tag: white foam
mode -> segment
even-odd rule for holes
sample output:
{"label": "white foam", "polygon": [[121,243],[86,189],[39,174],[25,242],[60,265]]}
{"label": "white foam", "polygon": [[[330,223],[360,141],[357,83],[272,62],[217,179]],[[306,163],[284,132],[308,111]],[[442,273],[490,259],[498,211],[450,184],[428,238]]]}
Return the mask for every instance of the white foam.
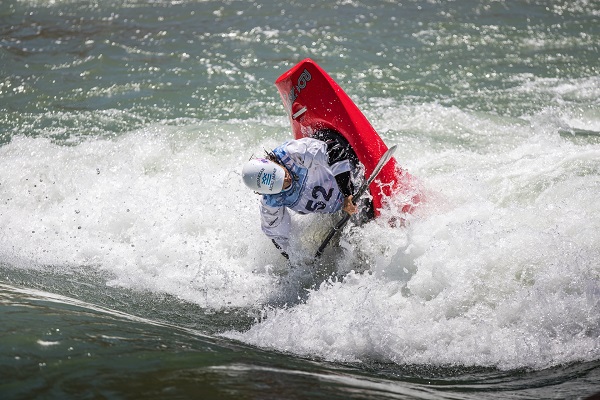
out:
{"label": "white foam", "polygon": [[[0,149],[1,191],[0,220],[1,259],[11,264],[41,268],[52,266],[69,270],[85,266],[106,272],[113,277],[109,284],[168,293],[210,307],[245,306],[255,304],[268,294],[272,278],[267,274],[255,273],[279,255],[264,256],[272,246],[262,234],[256,220],[257,198],[248,194],[240,181],[238,167],[253,152],[263,152],[256,139],[249,139],[241,147],[234,137],[218,136],[218,127],[211,123],[184,128],[157,126],[134,132],[114,140],[89,140],[73,146],[55,145],[49,139],[17,137]],[[233,123],[237,132],[249,128]]]}
{"label": "white foam", "polygon": [[[67,272],[84,267],[111,276],[107,284],[171,294],[208,308],[265,306],[265,318],[246,332],[229,332],[225,335],[263,347],[334,360],[355,361],[372,360],[411,363],[490,365],[502,368],[543,367],[576,360],[591,360],[600,358],[600,202],[600,146],[593,141],[576,143],[560,136],[556,120],[564,111],[545,110],[538,114],[519,119],[468,112],[436,105],[398,106],[390,104],[382,131],[388,144],[400,143],[397,159],[421,180],[428,200],[411,218],[408,227],[390,227],[383,218],[358,229],[348,226],[333,263],[344,279],[326,284],[311,292],[305,302],[298,302],[296,287],[285,282],[285,262],[260,231],[256,197],[249,195],[239,178],[239,166],[252,155],[279,144],[287,135],[287,127],[240,121],[187,122],[184,126],[152,126],[112,139],[91,139],[63,146],[42,138],[16,137],[0,149],[0,259],[18,268],[60,268]],[[319,242],[315,227],[324,225],[318,218],[295,218],[296,227],[302,231],[293,244],[300,253],[312,254]],[[592,114],[582,128],[592,130],[598,122]],[[347,273],[352,269],[370,273]]]}
{"label": "white foam", "polygon": [[[266,318],[246,332],[230,332],[226,335],[262,347],[338,361],[380,360],[399,363],[485,365],[503,368],[541,368],[577,360],[595,360],[600,356],[600,207],[597,196],[600,191],[600,146],[594,143],[576,145],[560,136],[553,119],[546,111],[535,117],[536,122],[482,115],[436,106],[415,106],[405,114],[413,116],[407,121],[387,120],[389,124],[421,131],[420,140],[395,136],[391,128],[387,131],[388,141],[396,139],[407,146],[401,153],[426,188],[428,202],[416,214],[407,228],[392,228],[380,221],[369,224],[347,239],[357,259],[372,273],[363,274],[351,273],[342,281],[329,282],[312,292],[306,302],[292,307],[267,311]],[[395,114],[404,116],[402,106]]]}

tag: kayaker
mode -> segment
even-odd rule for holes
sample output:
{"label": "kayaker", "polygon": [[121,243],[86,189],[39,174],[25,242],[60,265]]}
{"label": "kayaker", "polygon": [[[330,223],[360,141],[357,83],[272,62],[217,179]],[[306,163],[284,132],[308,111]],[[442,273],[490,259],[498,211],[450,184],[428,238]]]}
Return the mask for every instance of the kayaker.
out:
{"label": "kayaker", "polygon": [[359,208],[351,201],[354,190],[353,175],[358,164],[357,158],[348,143],[337,132],[321,131],[311,137],[287,141],[270,152],[263,158],[252,159],[243,166],[242,179],[249,188],[262,196],[260,204],[261,226],[263,231],[287,259],[288,255],[291,215],[289,209],[301,214],[314,213],[333,213],[342,210],[351,215],[356,214]]}

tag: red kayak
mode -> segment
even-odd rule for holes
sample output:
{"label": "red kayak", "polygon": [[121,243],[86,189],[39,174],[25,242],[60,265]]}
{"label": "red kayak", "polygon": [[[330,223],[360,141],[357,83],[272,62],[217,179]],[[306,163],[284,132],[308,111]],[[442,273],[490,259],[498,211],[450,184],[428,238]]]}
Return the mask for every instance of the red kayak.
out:
{"label": "red kayak", "polygon": [[[329,75],[311,59],[307,58],[279,77],[275,83],[289,115],[293,132],[295,138],[309,137],[322,130],[334,131],[342,135],[348,142],[365,168],[365,175],[369,176],[382,156],[388,148],[366,118],[349,97]],[[411,186],[411,176],[399,166],[393,157],[381,171],[369,187],[372,198],[375,215],[379,215],[386,199],[399,192],[407,194],[415,191]],[[401,212],[410,212],[419,199],[419,195],[412,195],[401,208]]]}

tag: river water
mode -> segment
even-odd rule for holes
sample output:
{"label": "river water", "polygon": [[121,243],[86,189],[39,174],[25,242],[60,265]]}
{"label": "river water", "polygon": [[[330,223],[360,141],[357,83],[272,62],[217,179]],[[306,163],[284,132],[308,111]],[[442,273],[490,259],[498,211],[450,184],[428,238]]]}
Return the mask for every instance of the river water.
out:
{"label": "river water", "polygon": [[[600,391],[600,3],[591,0],[563,1],[333,1],[312,6],[306,1],[7,0],[0,5],[0,393],[6,399],[44,398],[369,399],[582,399]],[[311,57],[333,77],[361,109],[388,145],[397,144],[396,161],[416,177],[426,199],[401,227],[382,222],[395,215],[394,207],[383,211],[383,217],[360,227],[349,225],[318,264],[308,259],[338,216],[294,217],[294,253],[289,265],[260,231],[257,200],[240,182],[242,162],[292,137],[288,118],[273,81],[305,57]]]}

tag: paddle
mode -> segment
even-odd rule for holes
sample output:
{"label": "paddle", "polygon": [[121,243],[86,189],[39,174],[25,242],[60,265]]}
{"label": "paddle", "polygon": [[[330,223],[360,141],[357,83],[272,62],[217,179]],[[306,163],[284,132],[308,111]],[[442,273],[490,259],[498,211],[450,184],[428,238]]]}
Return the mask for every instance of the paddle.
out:
{"label": "paddle", "polygon": [[[397,144],[388,149],[380,159],[378,163],[369,177],[360,187],[353,197],[353,203],[356,204],[357,200],[362,196],[379,173],[391,158],[397,147]],[[315,258],[319,258],[330,241],[337,232],[342,229],[349,219],[350,219],[351,215],[346,213],[344,217],[333,227],[319,248],[316,253]]]}

